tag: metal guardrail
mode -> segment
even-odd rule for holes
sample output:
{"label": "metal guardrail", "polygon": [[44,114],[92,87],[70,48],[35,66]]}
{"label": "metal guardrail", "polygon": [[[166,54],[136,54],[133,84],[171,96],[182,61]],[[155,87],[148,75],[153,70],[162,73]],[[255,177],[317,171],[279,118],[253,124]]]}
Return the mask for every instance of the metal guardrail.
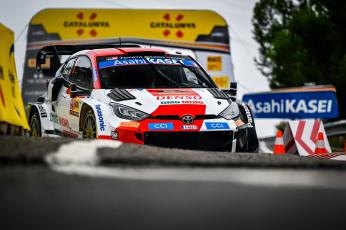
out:
{"label": "metal guardrail", "polygon": [[346,135],[346,120],[340,120],[338,121],[326,123],[324,125],[325,130],[328,137],[331,136]]}

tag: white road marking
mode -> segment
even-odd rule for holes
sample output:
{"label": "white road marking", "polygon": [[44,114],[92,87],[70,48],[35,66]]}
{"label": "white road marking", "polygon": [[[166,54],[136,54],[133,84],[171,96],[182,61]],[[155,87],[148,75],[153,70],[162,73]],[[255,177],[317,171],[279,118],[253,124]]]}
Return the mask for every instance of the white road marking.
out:
{"label": "white road marking", "polygon": [[[163,168],[157,167],[107,167],[98,165],[97,147],[110,147],[116,149],[121,146],[121,142],[96,140],[88,142],[81,141],[77,141],[61,146],[59,150],[55,153],[48,155],[46,159],[52,169],[60,173],[103,178],[109,178],[139,180],[168,181],[196,181],[219,182],[229,182],[256,186],[261,185],[261,186],[278,187],[284,186],[307,187],[340,188],[346,188],[345,180],[346,182],[346,173],[342,173],[334,171],[303,170],[291,169],[261,169],[227,168],[197,168],[167,167]],[[339,181],[336,184],[335,180]]]}
{"label": "white road marking", "polygon": [[346,161],[346,155],[339,155],[341,156],[337,156],[333,158],[330,159],[333,160]]}
{"label": "white road marking", "polygon": [[[146,168],[140,167],[136,168],[112,167],[96,167],[79,165],[77,166],[60,166],[53,167],[56,171],[67,174],[72,174],[100,178],[109,178],[131,180],[169,181],[186,181],[191,182],[195,181],[214,182],[228,182],[248,185],[274,187],[290,186],[299,187],[332,188],[346,188],[346,184],[342,182],[346,181],[346,173],[341,174],[335,171],[326,171],[322,172],[315,170],[269,169],[250,169],[228,168]],[[335,180],[339,181],[336,184]]]}
{"label": "white road marking", "polygon": [[118,141],[98,140],[93,140],[91,141],[74,141],[70,143],[62,145],[56,153],[50,154],[46,157],[46,161],[53,166],[60,166],[58,165],[66,166],[87,165],[91,165],[95,166],[98,162],[97,153],[97,148],[102,147],[109,147],[116,148],[120,147],[122,143]]}

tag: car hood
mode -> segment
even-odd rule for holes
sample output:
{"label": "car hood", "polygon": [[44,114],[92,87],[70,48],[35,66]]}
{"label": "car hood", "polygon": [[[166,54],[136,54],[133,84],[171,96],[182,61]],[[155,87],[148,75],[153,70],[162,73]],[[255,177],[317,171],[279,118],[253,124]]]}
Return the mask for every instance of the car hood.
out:
{"label": "car hood", "polygon": [[106,90],[105,94],[110,98],[112,102],[117,103],[131,107],[152,115],[177,115],[181,116],[187,114],[196,116],[197,115],[204,115],[208,114],[213,115],[217,115],[229,106],[230,100],[225,98],[220,90],[216,89],[186,88],[180,89],[146,89]]}

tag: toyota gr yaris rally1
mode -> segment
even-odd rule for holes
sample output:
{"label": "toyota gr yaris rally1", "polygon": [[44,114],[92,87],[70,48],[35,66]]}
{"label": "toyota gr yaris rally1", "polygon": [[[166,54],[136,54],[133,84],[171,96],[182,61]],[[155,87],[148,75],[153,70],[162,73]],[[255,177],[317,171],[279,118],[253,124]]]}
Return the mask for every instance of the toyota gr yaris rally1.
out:
{"label": "toyota gr yaris rally1", "polygon": [[[198,62],[189,56],[173,54],[161,49],[133,47],[123,47],[99,49],[90,49],[86,48],[73,53],[57,70],[54,77],[49,81],[47,94],[34,103],[30,103],[29,110],[29,122],[33,136],[62,136],[119,140],[123,142],[189,149],[224,151],[239,151],[258,152],[258,143],[253,116],[248,106],[238,101],[226,91],[221,91]],[[51,48],[47,47],[42,49],[37,58],[38,63],[44,63],[46,57],[43,51],[56,50],[52,53],[63,54],[64,46]]]}

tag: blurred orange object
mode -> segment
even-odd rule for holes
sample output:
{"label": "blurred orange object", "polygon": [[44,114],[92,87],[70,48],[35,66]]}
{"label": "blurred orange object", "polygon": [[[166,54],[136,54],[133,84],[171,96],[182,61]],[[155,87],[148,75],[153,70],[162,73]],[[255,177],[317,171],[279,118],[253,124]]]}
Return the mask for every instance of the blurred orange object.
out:
{"label": "blurred orange object", "polygon": [[285,148],[283,140],[283,136],[282,131],[278,130],[280,131],[277,131],[276,137],[274,145],[274,149],[273,153],[276,154],[285,154],[286,152],[285,153]]}
{"label": "blurred orange object", "polygon": [[324,136],[322,132],[319,132],[318,135],[315,151],[315,154],[324,154],[328,153],[328,152],[325,146]]}

